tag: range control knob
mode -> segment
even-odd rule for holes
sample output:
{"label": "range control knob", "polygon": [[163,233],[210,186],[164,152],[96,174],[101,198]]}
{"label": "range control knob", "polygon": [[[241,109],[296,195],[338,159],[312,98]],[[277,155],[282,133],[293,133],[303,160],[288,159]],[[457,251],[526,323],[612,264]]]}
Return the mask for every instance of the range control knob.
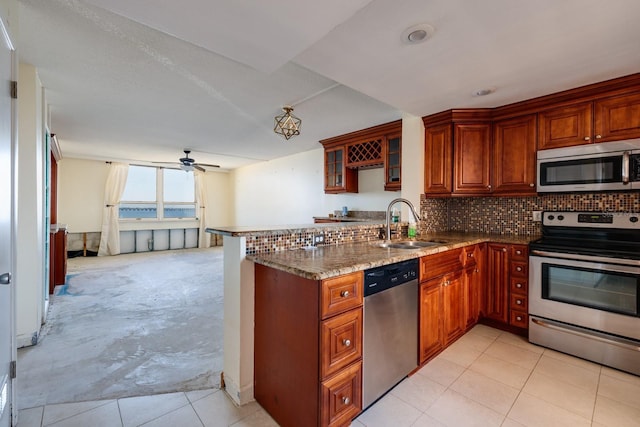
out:
{"label": "range control knob", "polygon": [[630,218],[630,222],[634,223],[638,222],[638,218],[637,216],[633,216],[631,217]]}
{"label": "range control knob", "polygon": [[553,215],[548,215],[548,220],[554,220],[555,218],[555,216]]}
{"label": "range control knob", "polygon": [[560,221],[564,220],[564,216],[562,215],[558,215],[557,219]]}

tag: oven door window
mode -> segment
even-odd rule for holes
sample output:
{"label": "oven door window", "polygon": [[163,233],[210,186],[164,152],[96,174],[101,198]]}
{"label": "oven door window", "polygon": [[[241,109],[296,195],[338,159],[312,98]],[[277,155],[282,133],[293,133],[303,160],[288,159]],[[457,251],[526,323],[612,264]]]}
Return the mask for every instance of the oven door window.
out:
{"label": "oven door window", "polygon": [[639,317],[639,298],[640,276],[627,273],[542,263],[542,297],[545,299],[598,309],[610,312]]}
{"label": "oven door window", "polygon": [[620,182],[622,178],[622,156],[616,155],[617,156],[591,158],[549,162],[545,162],[540,165],[540,181],[541,185],[558,185],[612,183]]}

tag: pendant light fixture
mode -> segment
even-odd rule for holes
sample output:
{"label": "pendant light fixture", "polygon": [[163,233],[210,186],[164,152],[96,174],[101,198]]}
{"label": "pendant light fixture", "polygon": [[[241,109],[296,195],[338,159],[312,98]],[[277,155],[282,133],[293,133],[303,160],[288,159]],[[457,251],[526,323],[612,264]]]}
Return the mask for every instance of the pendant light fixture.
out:
{"label": "pendant light fixture", "polygon": [[288,140],[292,137],[300,134],[301,119],[292,114],[293,107],[286,105],[282,108],[284,113],[280,115],[275,117],[274,132],[283,136]]}

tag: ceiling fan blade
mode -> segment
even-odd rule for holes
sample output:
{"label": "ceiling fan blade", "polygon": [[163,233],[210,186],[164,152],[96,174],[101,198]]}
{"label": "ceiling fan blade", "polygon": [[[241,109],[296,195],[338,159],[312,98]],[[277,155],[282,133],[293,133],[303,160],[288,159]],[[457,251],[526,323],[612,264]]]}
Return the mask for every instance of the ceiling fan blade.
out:
{"label": "ceiling fan blade", "polygon": [[200,163],[196,163],[197,165],[202,166],[216,168],[220,168],[220,166],[218,165],[210,164]]}
{"label": "ceiling fan blade", "polygon": [[202,171],[200,172],[205,172],[207,171],[198,164],[193,164],[192,166],[197,170]]}

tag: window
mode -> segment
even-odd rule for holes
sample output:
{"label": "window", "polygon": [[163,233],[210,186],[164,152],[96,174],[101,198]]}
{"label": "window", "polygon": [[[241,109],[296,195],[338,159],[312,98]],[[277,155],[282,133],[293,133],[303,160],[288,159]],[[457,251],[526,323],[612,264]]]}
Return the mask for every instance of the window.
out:
{"label": "window", "polygon": [[181,170],[167,169],[139,166],[130,166],[125,187],[119,209],[119,219],[180,219],[185,218],[192,219],[196,218],[195,188],[193,172],[186,172]]}

